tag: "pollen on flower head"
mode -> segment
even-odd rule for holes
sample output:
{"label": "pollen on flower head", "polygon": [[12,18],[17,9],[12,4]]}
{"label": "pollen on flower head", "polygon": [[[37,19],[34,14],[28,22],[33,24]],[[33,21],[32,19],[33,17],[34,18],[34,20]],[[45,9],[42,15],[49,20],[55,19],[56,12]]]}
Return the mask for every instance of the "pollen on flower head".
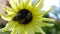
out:
{"label": "pollen on flower head", "polygon": [[26,9],[22,9],[22,11],[21,9],[13,19],[14,21],[18,21],[18,22],[23,24],[27,24],[31,21],[33,16],[32,17],[32,13],[28,10]]}

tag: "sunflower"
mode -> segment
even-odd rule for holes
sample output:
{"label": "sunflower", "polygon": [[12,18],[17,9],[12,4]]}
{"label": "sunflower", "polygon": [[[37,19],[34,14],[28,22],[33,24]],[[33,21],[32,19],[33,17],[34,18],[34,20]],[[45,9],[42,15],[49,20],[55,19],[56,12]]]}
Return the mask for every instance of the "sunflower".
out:
{"label": "sunflower", "polygon": [[11,31],[11,34],[35,34],[35,32],[40,32],[42,34],[46,34],[42,29],[41,27],[48,26],[50,27],[54,25],[55,24],[50,24],[43,22],[46,21],[55,21],[49,18],[44,18],[43,16],[52,10],[54,8],[49,9],[48,11],[44,12],[40,9],[42,9],[44,5],[43,4],[44,0],[36,0],[36,1],[33,5],[32,0],[8,0],[11,6],[12,7],[9,7],[5,5],[4,6],[4,10],[8,13],[6,14],[5,14],[1,12],[0,13],[1,17],[5,20],[8,21],[8,22],[4,28],[0,29],[0,32]]}

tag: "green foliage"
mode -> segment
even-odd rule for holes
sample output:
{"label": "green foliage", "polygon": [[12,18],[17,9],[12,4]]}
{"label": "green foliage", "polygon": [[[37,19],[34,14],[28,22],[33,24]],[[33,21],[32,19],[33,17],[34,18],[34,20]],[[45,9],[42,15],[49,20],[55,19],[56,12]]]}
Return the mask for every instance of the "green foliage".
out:
{"label": "green foliage", "polygon": [[10,32],[0,32],[0,34],[10,34]]}

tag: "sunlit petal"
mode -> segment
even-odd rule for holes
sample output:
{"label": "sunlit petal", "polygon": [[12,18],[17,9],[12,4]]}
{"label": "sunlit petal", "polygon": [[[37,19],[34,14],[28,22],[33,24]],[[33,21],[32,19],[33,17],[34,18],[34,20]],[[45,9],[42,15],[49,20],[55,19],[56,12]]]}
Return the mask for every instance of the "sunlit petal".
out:
{"label": "sunlit petal", "polygon": [[48,18],[42,18],[39,20],[46,21],[56,21],[54,19]]}
{"label": "sunlit petal", "polygon": [[17,32],[18,30],[18,34],[25,34],[25,30],[24,25],[19,25],[18,28]]}
{"label": "sunlit petal", "polygon": [[[39,20],[38,21],[37,20],[33,23],[35,24],[42,27],[45,26],[49,26],[50,27],[54,25],[54,24],[45,23]],[[37,21],[38,23],[36,23]]]}
{"label": "sunlit petal", "polygon": [[23,0],[24,5],[24,9],[25,7],[26,9],[30,8],[30,7],[32,4],[32,0]]}
{"label": "sunlit petal", "polygon": [[8,21],[10,21],[12,19],[13,15],[10,15],[4,14],[0,12],[1,17],[5,20]]}
{"label": "sunlit petal", "polygon": [[34,8],[39,8],[40,11],[43,7],[45,5],[43,4],[44,2],[44,0],[39,0],[38,2],[34,7],[33,10],[36,10]]}
{"label": "sunlit petal", "polygon": [[14,0],[12,1],[13,0],[8,0],[12,8],[17,11],[18,9],[16,2]]}
{"label": "sunlit petal", "polygon": [[27,6],[28,6],[29,9],[32,5],[32,0],[29,0],[29,2]]}
{"label": "sunlit petal", "polygon": [[33,27],[36,32],[40,32],[42,34],[46,34],[42,29],[40,26],[33,24],[32,25]]}
{"label": "sunlit petal", "polygon": [[11,27],[12,29],[14,25],[15,25],[13,21],[9,21],[11,22],[8,22],[4,28],[0,29],[1,32],[3,32],[11,30]]}
{"label": "sunlit petal", "polygon": [[25,26],[26,34],[35,34],[34,30],[32,26],[32,24],[29,24]]}
{"label": "sunlit petal", "polygon": [[13,29],[12,30],[11,34],[17,34],[17,32],[15,28]]}
{"label": "sunlit petal", "polygon": [[4,9],[9,15],[17,13],[13,10],[13,9],[7,6],[4,6]]}
{"label": "sunlit petal", "polygon": [[42,0],[35,0],[37,1],[33,4],[33,9],[38,3]]}

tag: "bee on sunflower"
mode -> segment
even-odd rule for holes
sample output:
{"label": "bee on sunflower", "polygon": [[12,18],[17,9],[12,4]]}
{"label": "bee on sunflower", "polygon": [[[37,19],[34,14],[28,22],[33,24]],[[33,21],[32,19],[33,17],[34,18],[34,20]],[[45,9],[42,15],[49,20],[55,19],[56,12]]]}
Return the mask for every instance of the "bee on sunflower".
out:
{"label": "bee on sunflower", "polygon": [[5,20],[8,21],[8,22],[4,28],[0,29],[0,32],[11,31],[11,34],[35,34],[35,32],[40,32],[42,34],[46,34],[42,29],[41,27],[48,26],[50,27],[54,25],[55,24],[50,24],[42,22],[44,21],[55,21],[49,18],[44,18],[43,16],[52,10],[54,8],[52,8],[45,12],[42,12],[41,10],[44,5],[43,4],[44,0],[35,0],[37,1],[33,4],[32,5],[32,0],[8,0],[11,6],[12,7],[9,7],[5,5],[4,6],[4,10],[8,13],[6,14],[2,14],[4,13],[0,12],[1,17]]}

